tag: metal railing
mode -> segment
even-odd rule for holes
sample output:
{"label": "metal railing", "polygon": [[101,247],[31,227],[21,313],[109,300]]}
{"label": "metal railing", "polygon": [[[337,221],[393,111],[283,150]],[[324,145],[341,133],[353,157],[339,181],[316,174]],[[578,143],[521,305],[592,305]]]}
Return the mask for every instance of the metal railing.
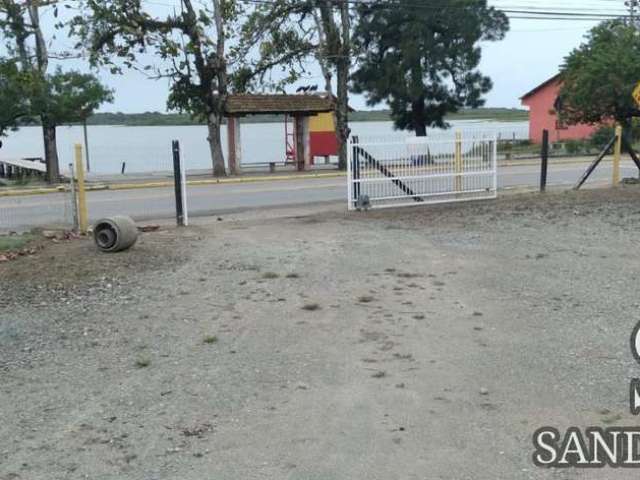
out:
{"label": "metal railing", "polygon": [[424,203],[438,203],[497,198],[497,157],[495,136],[490,138],[473,137],[466,139],[458,132],[454,140],[435,140],[413,137],[390,141],[386,139],[354,137],[350,141],[348,169],[348,209],[375,208],[412,205]]}

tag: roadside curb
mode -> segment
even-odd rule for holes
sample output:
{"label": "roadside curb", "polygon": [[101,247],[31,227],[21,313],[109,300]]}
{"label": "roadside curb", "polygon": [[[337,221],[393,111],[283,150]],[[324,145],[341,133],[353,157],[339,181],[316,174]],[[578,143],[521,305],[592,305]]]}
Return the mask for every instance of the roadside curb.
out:
{"label": "roadside curb", "polygon": [[[278,181],[336,178],[340,178],[346,176],[346,172],[332,172],[326,173],[288,175],[245,177],[214,179],[188,180],[186,185],[193,186],[197,186],[254,183]],[[115,191],[172,187],[174,184],[168,181],[160,182],[120,183],[112,184],[105,184],[87,185],[86,191],[98,191],[111,190]],[[56,187],[46,187],[30,189],[16,189],[4,191],[0,190],[0,197],[13,197],[39,195],[61,193],[69,191],[69,188],[65,186],[58,186]]]}
{"label": "roadside curb", "polygon": [[[557,158],[549,157],[549,166],[558,165],[575,165],[580,164],[587,165],[592,163],[595,157],[581,157]],[[540,166],[542,160],[537,158],[535,159],[511,160],[504,160],[498,161],[498,166],[501,167],[535,166]],[[610,163],[614,160],[612,155],[608,155],[603,159],[601,163]]]}

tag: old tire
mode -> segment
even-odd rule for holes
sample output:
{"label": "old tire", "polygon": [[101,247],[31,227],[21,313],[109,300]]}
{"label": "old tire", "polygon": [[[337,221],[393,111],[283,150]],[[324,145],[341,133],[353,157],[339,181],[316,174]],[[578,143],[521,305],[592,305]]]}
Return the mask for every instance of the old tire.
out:
{"label": "old tire", "polygon": [[138,236],[138,230],[134,222],[130,217],[124,216],[115,216],[102,219],[95,223],[93,230],[94,240],[97,246],[101,251],[109,253],[119,252],[129,249],[137,242]]}

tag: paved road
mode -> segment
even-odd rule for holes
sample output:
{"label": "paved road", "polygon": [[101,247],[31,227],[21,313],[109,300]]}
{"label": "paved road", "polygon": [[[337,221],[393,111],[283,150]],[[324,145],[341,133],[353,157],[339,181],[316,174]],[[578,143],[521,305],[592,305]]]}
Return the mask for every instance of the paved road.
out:
{"label": "paved road", "polygon": [[[342,201],[346,201],[346,180],[342,178],[325,179],[307,179],[240,184],[226,184],[189,187],[188,202],[191,215],[209,215],[255,208]],[[113,214],[126,214],[140,220],[171,218],[174,214],[173,190],[168,188],[88,192],[90,220]],[[0,197],[0,231],[18,230],[36,226],[58,225],[70,222],[72,217],[68,194],[49,194],[25,197]],[[533,166],[502,167],[499,176],[499,187],[534,186],[539,183],[539,167]],[[550,166],[549,185],[573,185],[586,168],[586,164],[567,164]],[[594,174],[590,182],[605,182],[611,178],[611,167],[603,164]],[[637,176],[637,171],[632,163],[623,163],[622,176]]]}

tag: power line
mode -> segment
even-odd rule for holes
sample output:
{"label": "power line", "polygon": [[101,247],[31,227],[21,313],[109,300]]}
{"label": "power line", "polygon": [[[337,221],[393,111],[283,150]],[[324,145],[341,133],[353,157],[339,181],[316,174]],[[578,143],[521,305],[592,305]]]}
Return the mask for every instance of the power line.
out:
{"label": "power line", "polygon": [[[629,18],[625,11],[607,13],[600,13],[604,11],[611,12],[610,8],[604,9],[589,7],[578,10],[574,8],[558,7],[551,9],[528,4],[523,6],[503,5],[495,6],[495,8],[503,12],[510,18],[536,20],[574,20],[597,21],[611,20]],[[467,8],[467,6],[458,4],[454,5],[441,0],[437,2],[425,3],[417,3],[403,2],[402,5],[419,10],[439,10],[448,9],[455,10]],[[366,6],[383,9],[388,8],[396,8],[400,3],[396,0],[343,0],[354,6]],[[259,5],[269,5],[273,3],[269,0],[239,0],[245,3]],[[300,2],[301,7],[307,2]],[[631,0],[637,2],[640,0]]]}
{"label": "power line", "polygon": [[[638,15],[640,0],[626,0],[627,11],[619,0],[600,0],[599,2],[590,4],[583,2],[580,7],[555,6],[549,7],[531,4],[531,0],[527,0],[522,4],[516,4],[517,0],[506,0],[510,3],[498,4],[496,0],[491,6],[503,12],[512,20],[524,20],[578,22],[600,22],[610,20],[622,20],[634,23],[638,20]],[[456,10],[468,8],[464,5],[453,5],[445,0],[439,0],[427,3],[415,0],[411,2],[404,2],[403,5],[420,10]],[[344,0],[352,6],[367,6],[379,8],[397,8],[399,0]],[[182,0],[176,0],[176,3],[172,4],[156,0],[143,0],[150,4],[172,8],[176,8]],[[242,3],[256,5],[272,5],[274,0],[238,0]],[[308,1],[300,0],[297,5],[302,6],[307,5]],[[617,4],[623,10],[610,8],[613,3]],[[337,1],[333,6],[338,6]]]}

